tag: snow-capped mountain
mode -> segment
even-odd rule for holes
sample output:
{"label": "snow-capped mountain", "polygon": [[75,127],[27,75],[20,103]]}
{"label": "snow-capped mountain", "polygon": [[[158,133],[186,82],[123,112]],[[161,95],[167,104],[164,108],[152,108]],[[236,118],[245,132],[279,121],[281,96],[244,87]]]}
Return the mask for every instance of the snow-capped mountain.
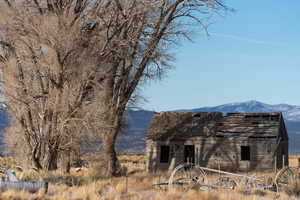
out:
{"label": "snow-capped mountain", "polygon": [[238,112],[253,112],[251,113],[258,112],[282,112],[285,120],[294,121],[300,121],[300,106],[297,106],[285,104],[280,104],[272,105],[264,103],[257,101],[252,100],[250,101],[243,102],[237,103],[233,103],[212,107],[202,107],[202,108],[178,110],[176,111],[197,112],[221,112],[225,114],[227,113]]}

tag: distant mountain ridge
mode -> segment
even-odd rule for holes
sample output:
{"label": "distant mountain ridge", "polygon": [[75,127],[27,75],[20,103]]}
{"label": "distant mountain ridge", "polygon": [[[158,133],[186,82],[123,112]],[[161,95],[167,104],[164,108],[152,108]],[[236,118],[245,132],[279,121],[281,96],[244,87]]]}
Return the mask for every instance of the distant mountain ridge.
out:
{"label": "distant mountain ridge", "polygon": [[294,121],[300,121],[300,106],[297,106],[285,104],[280,104],[272,105],[253,100],[249,101],[236,103],[225,104],[213,107],[205,107],[193,109],[185,109],[177,110],[175,111],[184,112],[221,112],[225,114],[227,113],[234,112],[239,112],[252,113],[259,112],[257,113],[265,112],[267,113],[272,112],[282,112],[285,120]]}

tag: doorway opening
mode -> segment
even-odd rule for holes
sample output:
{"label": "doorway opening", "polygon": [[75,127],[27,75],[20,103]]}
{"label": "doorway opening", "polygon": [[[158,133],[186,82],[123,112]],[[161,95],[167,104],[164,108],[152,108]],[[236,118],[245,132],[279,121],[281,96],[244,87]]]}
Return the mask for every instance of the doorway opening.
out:
{"label": "doorway opening", "polygon": [[164,145],[161,146],[160,157],[160,163],[168,163],[169,161],[170,150],[170,146]]}
{"label": "doorway opening", "polygon": [[250,161],[250,146],[241,146],[241,160],[244,161]]}
{"label": "doorway opening", "polygon": [[193,145],[185,145],[184,148],[184,159],[185,163],[195,163],[195,146]]}

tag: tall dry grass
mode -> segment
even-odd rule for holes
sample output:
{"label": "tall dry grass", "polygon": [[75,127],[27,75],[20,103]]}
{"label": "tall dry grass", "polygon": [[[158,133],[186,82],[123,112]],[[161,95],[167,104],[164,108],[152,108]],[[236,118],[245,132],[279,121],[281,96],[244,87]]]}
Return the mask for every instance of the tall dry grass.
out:
{"label": "tall dry grass", "polygon": [[299,166],[298,158],[300,158],[300,155],[290,155],[289,158],[289,166]]}
{"label": "tall dry grass", "polygon": [[[253,190],[250,195],[243,192],[237,188],[233,191],[220,190],[202,191],[195,188],[184,192],[177,188],[167,190],[167,186],[155,187],[151,184],[154,182],[164,181],[168,180],[168,173],[147,174],[144,170],[144,164],[145,158],[140,155],[121,155],[119,158],[121,166],[127,168],[127,176],[105,179],[94,179],[92,175],[94,169],[90,167],[78,169],[72,168],[70,174],[65,174],[59,170],[51,172],[43,171],[37,172],[33,170],[16,171],[17,176],[23,180],[28,180],[32,181],[41,180],[45,180],[49,181],[49,190],[47,194],[40,192],[33,194],[23,191],[18,192],[12,191],[7,191],[0,194],[0,200],[16,199],[21,200],[32,200],[30,199],[40,200],[44,199],[51,200],[94,200],[92,199],[101,200],[183,200],[245,200],[271,200],[276,199],[280,200],[291,199],[297,199],[296,195],[288,192],[282,192],[279,196],[275,193],[269,191]],[[5,159],[8,166],[18,163],[13,158]],[[209,181],[216,181],[217,176],[210,176]],[[89,166],[94,165],[91,161]],[[294,188],[290,187],[291,191]]]}

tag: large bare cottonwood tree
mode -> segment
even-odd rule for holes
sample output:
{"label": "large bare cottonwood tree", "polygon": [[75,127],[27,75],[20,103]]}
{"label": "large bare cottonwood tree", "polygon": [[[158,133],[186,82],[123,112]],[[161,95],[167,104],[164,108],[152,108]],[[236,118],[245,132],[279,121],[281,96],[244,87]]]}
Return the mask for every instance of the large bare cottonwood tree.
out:
{"label": "large bare cottonwood tree", "polygon": [[22,137],[27,146],[27,153],[36,168],[52,170],[57,168],[57,163],[60,153],[67,153],[80,146],[84,140],[87,124],[91,111],[87,103],[92,100],[91,90],[99,87],[92,83],[97,76],[97,57],[87,45],[93,41],[88,41],[88,32],[82,28],[87,25],[74,21],[78,16],[75,12],[66,16],[53,13],[47,10],[37,9],[35,3],[28,1],[17,3],[8,3],[7,7],[1,11],[1,19],[6,21],[2,25],[2,37],[0,42],[2,47],[1,66],[2,91],[8,107],[20,130],[10,137]]}
{"label": "large bare cottonwood tree", "polygon": [[[5,0],[8,19],[5,23],[5,33],[2,47],[7,49],[8,55],[3,56],[4,93],[11,104],[11,110],[17,104],[23,113],[19,116],[19,111],[14,112],[24,130],[25,136],[35,135],[37,131],[47,139],[51,136],[61,139],[61,135],[71,134],[68,128],[74,125],[70,122],[80,118],[86,107],[102,108],[100,109],[90,109],[91,116],[97,116],[98,123],[93,123],[101,140],[101,152],[106,165],[106,175],[115,175],[117,159],[114,145],[122,124],[123,115],[127,105],[134,96],[137,88],[143,81],[159,78],[168,68],[168,62],[171,58],[169,54],[170,47],[174,47],[184,38],[189,38],[189,33],[196,27],[205,28],[208,18],[227,9],[225,5],[219,0],[99,0],[95,1],[81,0],[30,0],[18,2]],[[31,145],[33,160],[35,159],[36,144],[29,139],[27,143]],[[58,145],[51,142],[47,144],[51,150],[53,145]],[[47,120],[47,125],[37,125]],[[10,78],[14,81],[5,80]],[[44,126],[48,127],[40,129]]]}

